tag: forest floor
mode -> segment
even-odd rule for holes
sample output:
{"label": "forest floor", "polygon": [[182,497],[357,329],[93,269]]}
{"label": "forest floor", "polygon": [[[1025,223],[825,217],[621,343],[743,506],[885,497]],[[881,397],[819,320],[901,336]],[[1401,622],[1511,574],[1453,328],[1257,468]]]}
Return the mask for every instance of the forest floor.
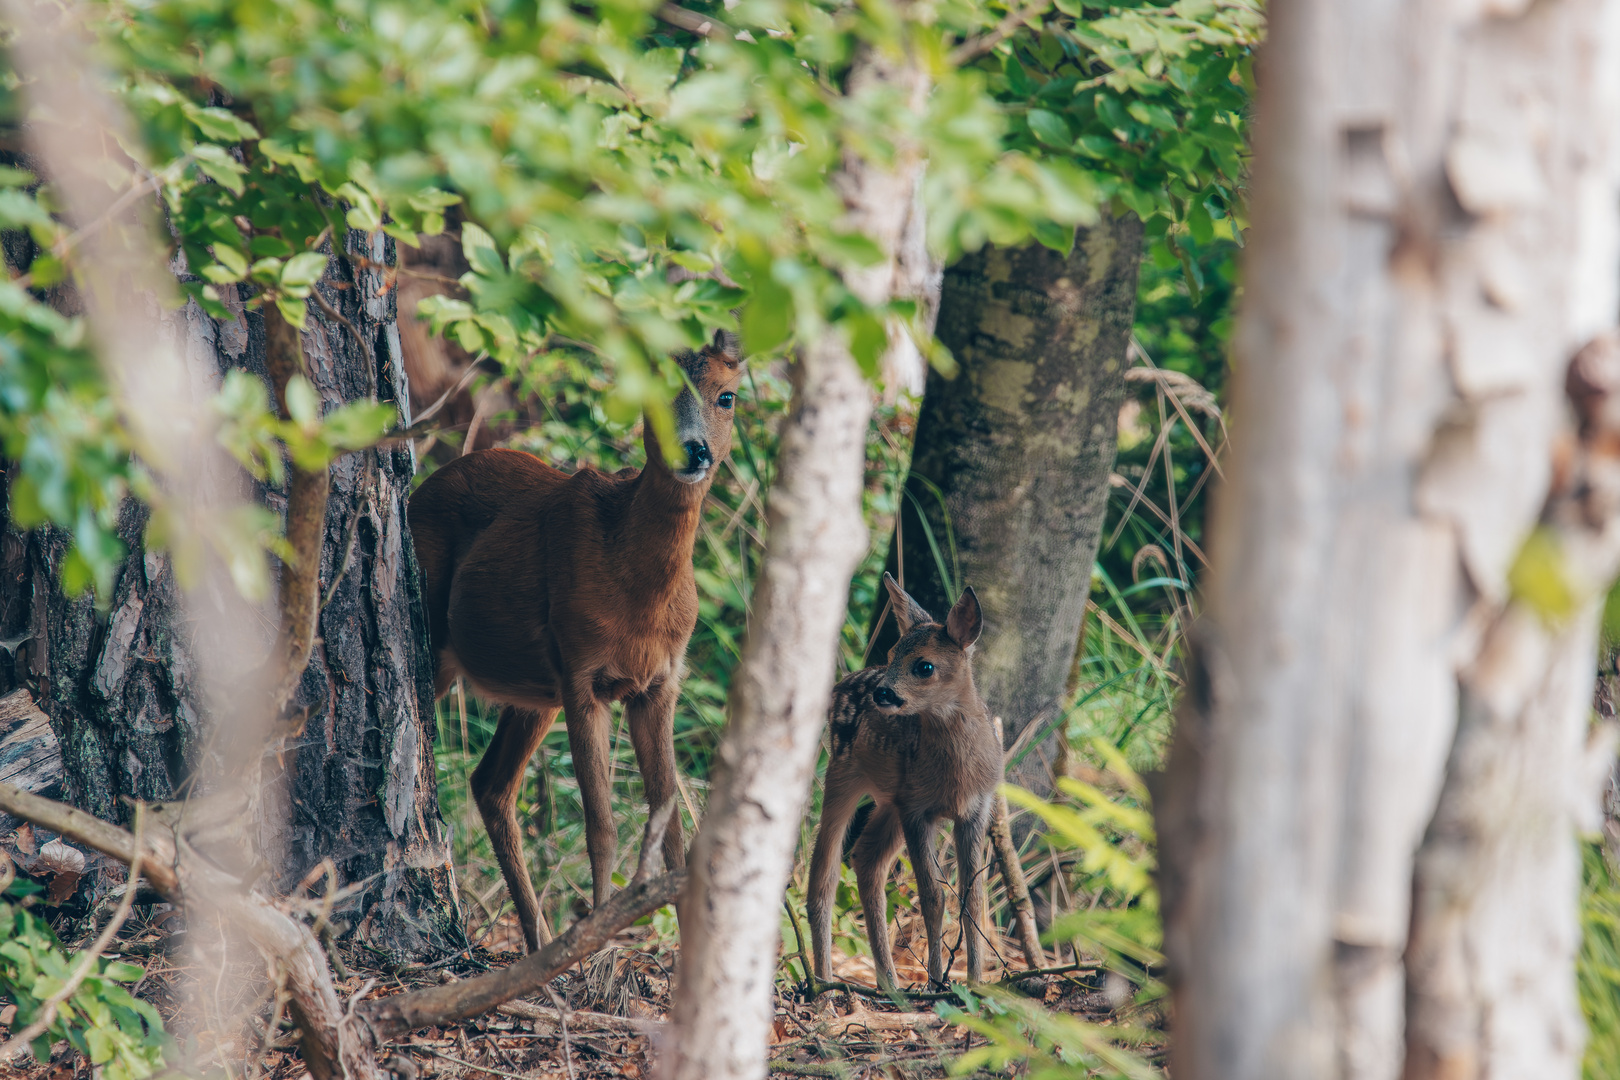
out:
{"label": "forest floor", "polygon": [[[399,1080],[594,1080],[652,1077],[659,1037],[671,1009],[670,991],[679,948],[644,926],[623,931],[607,947],[552,982],[550,994],[517,1001],[465,1023],[419,1030],[391,1044],[383,1061]],[[785,977],[779,979],[770,1068],[771,1077],[834,1077],[852,1080],[946,1077],[954,1060],[986,1038],[942,1019],[935,1009],[954,995],[910,995],[903,1005],[875,994],[828,990],[811,999]],[[388,970],[365,965],[349,948],[340,950],[348,972],[337,986],[344,999],[377,996],[477,975],[517,960],[517,934],[497,925],[493,941],[440,965]],[[185,993],[186,972],[169,958],[185,935],[169,934],[161,924],[135,919],[114,948],[149,971],[136,993],[155,1004],[166,1019],[175,1017]],[[1080,970],[1022,979],[1012,988],[1054,1010],[1107,1026],[1113,1013],[1100,971]],[[266,1051],[245,1056],[229,1041],[212,1066],[186,1075],[298,1080],[307,1074],[284,1028]],[[261,968],[245,957],[231,977],[240,977],[234,1003],[219,986],[201,988],[220,1014],[236,1016],[238,1031],[262,1030],[269,997]],[[97,1074],[83,1056],[64,1042],[57,1045],[48,1063],[29,1062],[8,1075],[21,1080],[94,1080]],[[841,955],[834,974],[851,984],[872,986],[870,957]],[[922,986],[924,971],[904,944],[895,952],[898,973]],[[262,1045],[262,1039],[248,1035],[245,1045]],[[904,942],[910,928],[900,925],[898,938]],[[559,1023],[558,1004],[567,1010]]]}

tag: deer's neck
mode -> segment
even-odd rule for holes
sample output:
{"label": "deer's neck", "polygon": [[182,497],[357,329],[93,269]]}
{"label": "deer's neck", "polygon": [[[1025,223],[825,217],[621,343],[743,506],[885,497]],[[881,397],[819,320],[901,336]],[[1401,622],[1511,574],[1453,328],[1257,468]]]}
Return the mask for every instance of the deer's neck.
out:
{"label": "deer's neck", "polygon": [[703,502],[713,478],[713,470],[703,483],[691,484],[678,481],[665,463],[655,442],[649,435],[647,442],[648,462],[633,483],[622,534],[620,574],[630,594],[656,604],[693,581],[693,549]]}

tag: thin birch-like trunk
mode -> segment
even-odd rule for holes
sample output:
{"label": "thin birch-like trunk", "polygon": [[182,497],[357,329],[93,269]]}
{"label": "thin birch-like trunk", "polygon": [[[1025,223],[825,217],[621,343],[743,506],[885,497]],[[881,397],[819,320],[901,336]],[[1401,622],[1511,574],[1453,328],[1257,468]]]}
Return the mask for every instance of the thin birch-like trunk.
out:
{"label": "thin birch-like trunk", "polygon": [[[1602,0],[1487,0],[1483,2],[1278,0],[1260,66],[1252,228],[1233,378],[1234,437],[1215,511],[1205,609],[1161,805],[1166,931],[1175,1002],[1173,1063],[1178,1080],[1351,1077],[1440,1076],[1576,1076],[1582,1039],[1573,983],[1577,810],[1598,800],[1585,746],[1593,645],[1586,600],[1612,566],[1568,548],[1572,532],[1557,529],[1548,566],[1571,571],[1571,615],[1544,624],[1515,599],[1509,570],[1537,564],[1525,538],[1546,509],[1568,429],[1565,370],[1583,342],[1617,320],[1616,4]],[[1617,512],[1599,501],[1584,528],[1602,535]]]}
{"label": "thin birch-like trunk", "polygon": [[[729,726],[720,748],[707,809],[688,859],[689,878],[680,902],[682,949],[671,1036],[660,1065],[662,1074],[685,1080],[726,1080],[764,1077],[779,943],[781,898],[790,873],[835,674],[837,638],[845,616],[850,578],[867,543],[861,509],[865,441],[872,396],[842,336],[829,333],[805,345],[794,368],[793,404],[782,434],[777,480],[769,496],[767,548],[755,592],[746,646],[731,689]],[[853,225],[882,246],[888,261],[849,275],[849,286],[868,303],[879,303],[909,286],[913,262],[899,258],[922,161],[903,149],[888,171],[851,157],[837,178]],[[847,84],[854,95],[879,80],[902,88],[913,108],[921,111],[928,81],[920,69],[867,54],[859,58]]]}

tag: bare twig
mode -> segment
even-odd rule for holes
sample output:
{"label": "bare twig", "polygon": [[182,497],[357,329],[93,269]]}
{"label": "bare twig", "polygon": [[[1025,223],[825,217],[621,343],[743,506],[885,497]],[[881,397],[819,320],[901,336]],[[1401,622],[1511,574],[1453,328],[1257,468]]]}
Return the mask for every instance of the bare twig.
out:
{"label": "bare twig", "polygon": [[672,26],[700,36],[733,38],[737,36],[736,32],[724,23],[710,16],[670,3],[663,3],[655,14],[658,19]]}
{"label": "bare twig", "polygon": [[1030,2],[1010,10],[990,32],[963,43],[950,53],[949,58],[952,65],[960,67],[991,51],[1028,20],[1046,9],[1049,5],[1048,0],[1030,0]]}
{"label": "bare twig", "polygon": [[561,1041],[566,1069],[570,1080],[576,1080],[576,1074],[571,1055],[571,1043],[568,1030],[568,1012],[566,1004],[556,990],[548,984],[544,988],[557,1010]]}
{"label": "bare twig", "polygon": [[466,1068],[513,1080],[531,1080],[531,1076],[521,1073],[517,1073],[472,1063],[445,1053],[431,1047],[423,1047],[430,1054]]}
{"label": "bare twig", "polygon": [[412,433],[439,412],[451,398],[465,388],[481,371],[478,363],[486,355],[480,352],[461,377],[434,402],[413,419],[411,427],[390,437],[415,437]]}
{"label": "bare twig", "polygon": [[44,1002],[37,1018],[0,1047],[0,1062],[9,1060],[19,1052],[27,1049],[32,1042],[47,1030],[54,1021],[61,1005],[75,994],[96,964],[101,953],[106,950],[130,913],[137,890],[142,858],[142,837],[144,830],[144,808],[138,804],[135,810],[134,857],[130,866],[123,897],[108,924],[90,947],[82,953],[78,962],[64,985]]}

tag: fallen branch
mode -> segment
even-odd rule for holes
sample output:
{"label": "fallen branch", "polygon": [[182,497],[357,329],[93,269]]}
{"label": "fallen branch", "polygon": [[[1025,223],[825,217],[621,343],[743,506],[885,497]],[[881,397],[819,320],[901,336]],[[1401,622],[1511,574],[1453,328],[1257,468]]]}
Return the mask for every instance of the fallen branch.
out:
{"label": "fallen branch", "polygon": [[517,998],[537,992],[561,972],[593,954],[625,926],[675,900],[687,876],[683,868],[645,881],[634,881],[589,916],[576,922],[549,944],[505,968],[471,979],[366,1002],[357,1011],[358,1025],[373,1048],[415,1029],[471,1018]]}
{"label": "fallen branch", "polygon": [[[570,1009],[568,1013],[571,1025],[575,1027],[596,1028],[629,1034],[644,1035],[655,1033],[665,1025],[664,1021],[635,1019],[590,1011]],[[500,1014],[522,1019],[560,1025],[560,1013],[553,1007],[538,1006],[526,1001],[514,1000],[497,1005],[494,1011]]]}
{"label": "fallen branch", "polygon": [[828,1019],[817,1024],[816,1029],[830,1035],[844,1037],[864,1031],[885,1032],[912,1030],[922,1027],[942,1027],[946,1022],[938,1015],[931,1012],[905,1012],[889,1013],[873,1012],[862,1007],[854,1007],[847,1015]]}

